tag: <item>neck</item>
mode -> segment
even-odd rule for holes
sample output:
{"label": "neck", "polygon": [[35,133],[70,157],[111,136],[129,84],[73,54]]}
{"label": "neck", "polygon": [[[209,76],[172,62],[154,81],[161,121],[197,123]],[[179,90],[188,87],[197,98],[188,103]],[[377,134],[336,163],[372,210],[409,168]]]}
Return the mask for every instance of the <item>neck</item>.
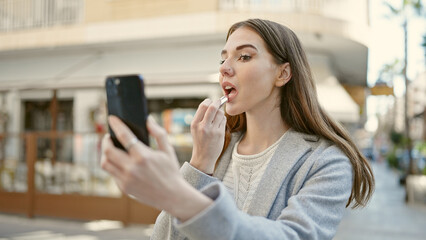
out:
{"label": "neck", "polygon": [[277,141],[289,128],[286,123],[282,120],[279,106],[267,107],[264,106],[255,111],[246,112],[246,119],[247,127],[246,132],[238,147],[238,153],[247,155],[259,153],[267,148]]}

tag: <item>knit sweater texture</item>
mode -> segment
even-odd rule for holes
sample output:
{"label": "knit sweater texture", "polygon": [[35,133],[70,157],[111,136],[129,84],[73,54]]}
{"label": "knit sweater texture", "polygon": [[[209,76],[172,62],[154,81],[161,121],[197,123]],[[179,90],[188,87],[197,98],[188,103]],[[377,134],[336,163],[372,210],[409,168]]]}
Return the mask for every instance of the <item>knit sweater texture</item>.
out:
{"label": "knit sweater texture", "polygon": [[250,155],[243,155],[238,153],[238,147],[241,140],[237,142],[234,148],[230,165],[225,174],[223,181],[232,196],[233,196],[238,208],[245,212],[247,212],[250,203],[269,162],[271,159],[282,137],[266,149],[259,153]]}

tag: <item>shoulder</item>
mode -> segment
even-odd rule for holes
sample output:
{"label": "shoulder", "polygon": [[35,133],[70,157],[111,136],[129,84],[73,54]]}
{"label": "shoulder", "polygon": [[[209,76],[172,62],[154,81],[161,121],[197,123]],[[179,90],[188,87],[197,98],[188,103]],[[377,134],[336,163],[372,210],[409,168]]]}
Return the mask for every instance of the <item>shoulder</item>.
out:
{"label": "shoulder", "polygon": [[324,157],[328,157],[326,156],[332,157],[347,158],[346,154],[333,142],[324,138],[320,136],[303,133],[297,132],[293,130],[292,130],[295,137],[299,138],[301,142],[306,145],[311,149],[311,154],[320,155]]}
{"label": "shoulder", "polygon": [[326,167],[335,165],[343,169],[352,170],[352,166],[348,157],[335,143],[317,135],[312,135],[293,131],[296,136],[310,149],[306,155],[305,164],[311,165],[313,169]]}
{"label": "shoulder", "polygon": [[[302,140],[300,141],[310,148],[300,160],[294,172],[294,178],[301,182],[300,188],[310,189],[309,191],[316,192],[325,196],[340,194],[343,200],[347,200],[351,191],[353,176],[353,169],[349,158],[335,143],[318,136],[297,133]],[[299,189],[297,186],[295,189]]]}
{"label": "shoulder", "polygon": [[347,155],[333,142],[330,141],[323,138],[319,138],[317,144],[312,148],[312,152],[309,161],[311,165],[309,170],[308,177],[315,179],[321,178],[325,178],[329,179],[328,183],[334,186],[335,189],[338,184],[345,190],[350,191],[350,187],[352,182],[353,171],[351,162]]}

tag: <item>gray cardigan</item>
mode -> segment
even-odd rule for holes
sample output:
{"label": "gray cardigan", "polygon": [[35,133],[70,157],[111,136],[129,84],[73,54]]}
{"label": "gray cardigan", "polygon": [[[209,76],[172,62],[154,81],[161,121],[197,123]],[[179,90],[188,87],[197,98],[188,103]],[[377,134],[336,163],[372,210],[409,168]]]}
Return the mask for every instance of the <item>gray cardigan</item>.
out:
{"label": "gray cardigan", "polygon": [[184,177],[191,185],[200,190],[214,201],[212,205],[197,215],[183,223],[163,211],[157,219],[151,239],[153,240],[176,239],[209,240],[254,239],[258,240],[297,239],[332,239],[341,220],[351,191],[352,183],[352,167],[346,155],[337,147],[330,142],[315,136],[303,134],[290,129],[282,139],[268,166],[257,188],[247,213],[240,211],[222,181],[229,164],[233,147],[242,134],[234,132],[228,149],[224,152],[212,178],[186,163],[182,166],[181,171]]}

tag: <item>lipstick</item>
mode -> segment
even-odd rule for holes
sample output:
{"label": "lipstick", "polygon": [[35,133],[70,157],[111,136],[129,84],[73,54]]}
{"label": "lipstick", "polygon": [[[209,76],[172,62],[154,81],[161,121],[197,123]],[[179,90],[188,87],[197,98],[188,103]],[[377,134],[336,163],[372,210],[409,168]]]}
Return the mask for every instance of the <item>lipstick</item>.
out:
{"label": "lipstick", "polygon": [[228,100],[227,96],[222,96],[220,99],[220,104],[219,108],[221,108]]}

